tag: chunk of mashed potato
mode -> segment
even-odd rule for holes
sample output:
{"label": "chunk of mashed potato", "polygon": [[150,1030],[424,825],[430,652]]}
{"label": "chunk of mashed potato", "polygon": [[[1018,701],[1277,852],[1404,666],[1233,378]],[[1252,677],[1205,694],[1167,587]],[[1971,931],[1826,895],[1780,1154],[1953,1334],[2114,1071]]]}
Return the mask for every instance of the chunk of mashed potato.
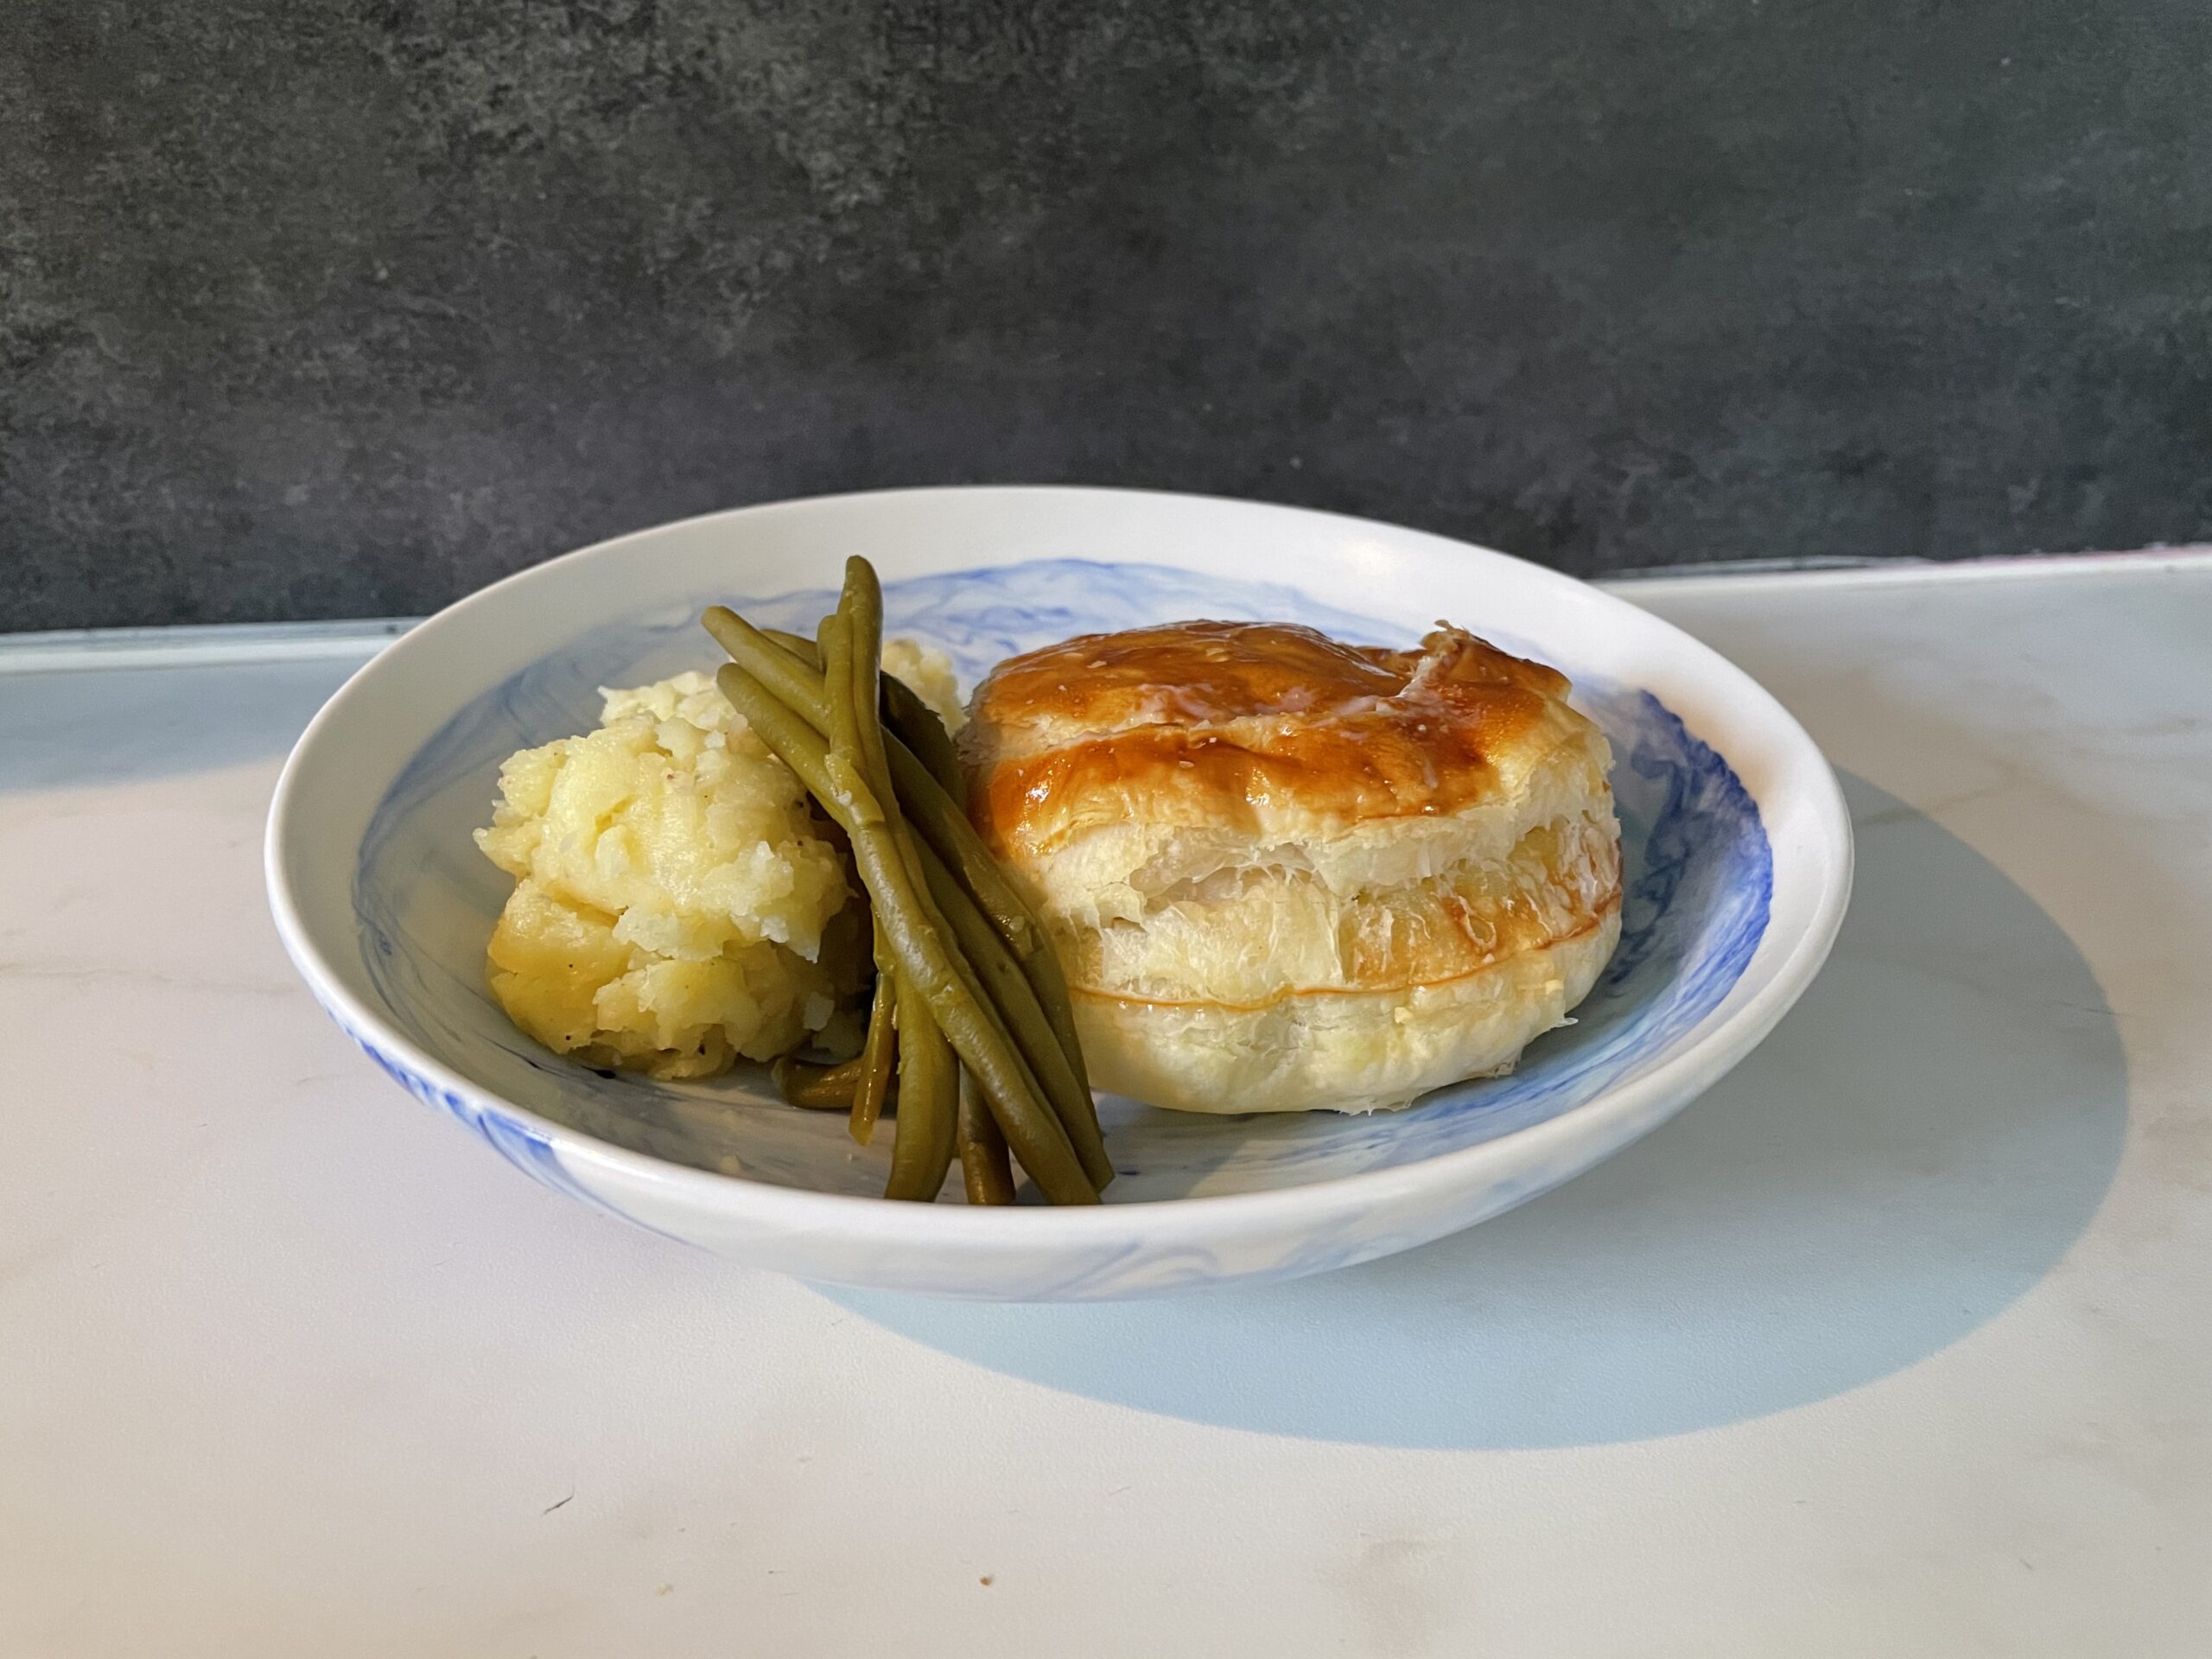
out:
{"label": "chunk of mashed potato", "polygon": [[[493,823],[474,837],[488,858],[518,880],[488,946],[490,988],[515,1023],[545,1046],[592,1065],[626,1067],[667,1078],[713,1076],[742,1057],[765,1060],[855,1020],[847,1007],[867,980],[866,918],[842,843],[810,808],[798,780],[749,729],[704,674],[691,672],[650,686],[606,691],[599,728],[514,754],[503,766]],[[957,724],[951,665],[941,654],[902,640],[886,642],[885,664]]]}

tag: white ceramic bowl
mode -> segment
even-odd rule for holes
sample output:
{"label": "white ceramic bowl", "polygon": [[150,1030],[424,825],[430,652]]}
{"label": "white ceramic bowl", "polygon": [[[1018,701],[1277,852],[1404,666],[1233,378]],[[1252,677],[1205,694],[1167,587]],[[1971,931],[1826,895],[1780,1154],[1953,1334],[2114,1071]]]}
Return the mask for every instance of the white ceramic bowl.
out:
{"label": "white ceramic bowl", "polygon": [[[265,849],[271,905],[285,946],[322,1005],[383,1070],[547,1185],[664,1235],[810,1279],[968,1297],[1024,1300],[1122,1296],[1321,1271],[1411,1247],[1494,1215],[1567,1179],[1657,1125],[1745,1056],[1802,991],[1827,953],[1847,904],[1853,858],[1847,815],[1834,776],[1811,741],[1768,693],[1712,651],[1619,598],[1507,556],[1414,531],[1319,513],[1227,500],[1083,489],[978,487],[853,495],[747,508],[639,532],[531,569],[454,605],[385,650],[336,694],[301,738],[276,789]],[[879,1199],[889,1136],[863,1152],[834,1117],[783,1107],[756,1069],[706,1084],[604,1077],[540,1051],[511,1027],[483,987],[483,949],[510,883],[474,849],[505,754],[595,724],[598,686],[638,683],[720,660],[695,616],[718,601],[767,622],[811,629],[851,552],[870,556],[885,579],[888,627],[950,651],[968,686],[1001,657],[1076,632],[1201,616],[1307,621],[1342,638],[1408,643],[1440,616],[1560,667],[1612,740],[1627,864],[1622,950],[1571,1027],[1538,1039],[1512,1077],[1457,1085],[1399,1115],[1192,1117],[1102,1101],[1119,1178],[1103,1207],[970,1209],[956,1197],[926,1207]]]}

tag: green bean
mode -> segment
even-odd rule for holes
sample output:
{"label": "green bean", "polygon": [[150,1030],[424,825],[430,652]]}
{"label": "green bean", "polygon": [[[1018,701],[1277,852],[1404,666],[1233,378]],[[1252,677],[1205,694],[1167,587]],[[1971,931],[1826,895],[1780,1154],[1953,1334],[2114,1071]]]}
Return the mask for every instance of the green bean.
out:
{"label": "green bean", "polygon": [[[1017,955],[1025,963],[1039,947],[1039,929],[965,817],[957,796],[894,731],[885,744],[892,784],[920,834],[961,876],[962,883]],[[830,736],[827,700],[819,675],[816,645],[796,635],[763,632],[724,607],[715,607],[704,613],[703,623],[734,660],[752,673],[824,737]],[[1050,1008],[1056,999],[1040,990],[1040,998]],[[792,660],[804,646],[804,663]],[[884,677],[885,685],[898,683],[893,677]]]}
{"label": "green bean", "polygon": [[[958,879],[959,894],[930,882],[937,907],[956,924],[966,919],[961,898],[979,907],[1013,954],[1030,994],[1024,998],[1001,982],[991,987],[1003,1023],[1067,1129],[1093,1184],[1102,1186],[1113,1177],[1099,1128],[1064,974],[1042,930],[983,845],[957,802],[957,764],[947,767],[952,787],[894,734],[887,745],[875,720],[856,721],[856,740],[868,757],[871,784],[892,816],[905,804],[923,839]],[[752,666],[820,732],[829,729],[827,687],[805,671],[823,661],[822,644],[793,634],[760,631],[720,607],[705,618],[708,627],[743,666]],[[865,560],[849,560],[840,613],[861,623],[865,639],[853,641],[854,707],[876,713],[869,683],[880,683],[885,705],[896,708],[894,685],[912,699],[911,689],[869,667],[880,646],[880,589]],[[921,729],[932,731],[949,755],[950,741],[931,712],[912,698]],[[910,875],[917,873],[912,836],[893,826]],[[977,972],[983,970],[973,938],[961,941]],[[1043,1045],[1029,1014],[1039,1014],[1052,1041]],[[1005,1006],[1011,998],[1023,1005],[1020,1013]]]}
{"label": "green bean", "polygon": [[849,1109],[860,1070],[857,1059],[832,1065],[814,1065],[787,1055],[774,1061],[771,1068],[772,1077],[780,1094],[788,1103],[809,1110],[841,1111]]}
{"label": "green bean", "polygon": [[[1071,996],[1057,953],[1050,940],[1040,936],[1036,949],[1028,956],[1020,957],[1025,973],[1055,1034],[1067,1055],[1086,1102],[1091,1101],[1091,1088],[1080,1041],[1075,1027]],[[1090,1109],[1095,1122],[1095,1104]]]}
{"label": "green bean", "polygon": [[960,877],[963,887],[1020,958],[1037,950],[1042,931],[969,820],[963,807],[929,772],[923,762],[894,734],[887,749],[893,781],[918,833]]}
{"label": "green bean", "polygon": [[1041,1090],[1046,1101],[1067,1133],[1092,1184],[1102,1190],[1114,1174],[1090,1095],[1038,1001],[1032,985],[1003,943],[960,889],[952,874],[933,850],[925,849],[924,871],[929,891]]}
{"label": "green bean", "polygon": [[[857,557],[849,560],[837,612],[822,620],[818,637],[830,730],[830,760],[852,764],[879,804],[885,832],[895,842],[911,880],[920,877],[920,859],[892,791],[878,714],[880,645],[880,592],[871,566]],[[904,1033],[899,1055],[901,1108],[886,1198],[928,1201],[938,1196],[956,1150],[957,1068],[953,1051],[919,995],[894,973]]]}
{"label": "green bean", "polygon": [[894,741],[888,750],[897,790],[921,836],[925,873],[933,900],[952,927],[968,959],[988,988],[1006,1024],[1069,1134],[1094,1185],[1103,1189],[1113,1178],[1073,1023],[1071,1003],[1055,952],[963,815],[905,747]]}
{"label": "green bean", "polygon": [[916,831],[954,873],[970,902],[978,908],[1019,960],[1026,961],[1044,948],[1043,931],[957,804],[928,773],[918,758],[894,734],[887,748],[893,779]]}
{"label": "green bean", "polygon": [[[1027,962],[1043,945],[1039,927],[967,819],[961,798],[965,791],[955,762],[949,779],[894,730],[886,746],[892,782],[920,833],[955,871],[1019,959]],[[787,632],[759,630],[725,607],[715,607],[704,613],[703,623],[725,650],[825,737],[830,735],[827,699],[820,677],[820,655],[817,643]],[[1066,1000],[1063,981],[1057,998],[1040,987],[1039,995],[1048,1008]],[[886,676],[886,687],[902,683]]]}
{"label": "green bean", "polygon": [[766,629],[760,631],[766,639],[818,671],[820,666],[817,641],[805,635],[785,630]]}
{"label": "green bean", "polygon": [[899,980],[899,1106],[891,1170],[885,1191],[886,1198],[931,1202],[942,1188],[956,1151],[957,1109],[956,1096],[958,1068],[953,1051],[918,989]]}
{"label": "green bean", "polygon": [[991,1015],[1027,1067],[1033,1094],[1049,1106],[1068,1136],[1092,1186],[1101,1189],[1113,1176],[1092,1106],[1018,965],[934,854],[926,857],[904,820],[890,779],[878,715],[876,686],[880,675],[880,590],[865,560],[849,561],[847,582],[837,613],[823,620],[818,635],[832,721],[832,751],[857,758],[867,782],[883,802],[887,827],[900,848],[910,874],[953,937],[953,958],[980,1007]]}
{"label": "green bean", "polygon": [[733,659],[767,686],[777,697],[800,712],[817,730],[827,735],[827,705],[823,693],[818,666],[810,647],[804,659],[797,661],[781,638],[769,636],[726,607],[715,606],[702,613],[702,625]]}
{"label": "green bean", "polygon": [[[1087,1137],[1102,1144],[1085,1063],[1075,1027],[1071,999],[1057,952],[1032,911],[1014,887],[965,815],[906,747],[894,740],[888,750],[893,781],[921,838],[957,877],[968,899],[982,912],[1015,958],[1074,1074],[1082,1104],[1077,1109],[1088,1124]],[[1090,1166],[1093,1182],[1110,1180],[1110,1170]]]}
{"label": "green bean", "polygon": [[874,664],[879,644],[864,599],[849,594],[836,614],[823,619],[819,629],[824,663],[824,685],[831,715],[830,753],[851,760],[881,808],[887,833],[899,854],[920,910],[948,943],[948,957],[972,998],[1010,1042],[1013,1039],[1001,1012],[960,945],[960,934],[939,909],[928,880],[921,848],[910,830],[880,759],[883,752],[874,689],[878,672]]}
{"label": "green bean", "polygon": [[897,849],[916,894],[923,892],[923,875],[918,848],[887,775],[887,766],[876,764],[882,750],[875,696],[880,637],[869,629],[855,626],[849,594],[834,613],[822,619],[817,632],[823,669],[824,695],[830,720],[828,734],[831,758],[849,761],[880,808],[884,830]]}
{"label": "green bean", "polygon": [[1015,1192],[1007,1145],[973,1076],[962,1071],[957,1126],[957,1142],[967,1203],[972,1205],[1004,1205],[1013,1204]]}
{"label": "green bean", "polygon": [[[1011,950],[1064,1063],[1056,1063],[1031,1041],[1021,1042],[1026,1058],[1071,1138],[1093,1185],[1101,1187],[1112,1179],[1064,975],[1051,944],[976,831],[955,797],[914,753],[894,737],[887,746],[871,721],[861,724],[860,741],[876,745],[887,760],[891,791],[885,791],[880,770],[870,766],[878,795],[895,794],[925,842],[959,879],[959,885]],[[733,654],[768,660],[792,704],[820,731],[828,731],[827,690],[801,670],[798,658],[822,659],[821,645],[794,635],[763,632],[720,607],[708,614],[708,626]],[[880,590],[864,561],[849,562],[844,612],[857,600],[872,633],[880,627]],[[1024,1026],[1005,1005],[1009,993],[994,986],[1010,1036],[1025,1037]],[[962,906],[946,892],[931,893],[939,908],[957,922]],[[872,702],[861,679],[855,680],[855,707]],[[972,963],[978,953],[972,943],[963,943]],[[865,653],[854,651],[856,676]]]}
{"label": "green bean", "polygon": [[894,783],[922,839],[957,878],[967,898],[980,910],[1013,954],[1073,1073],[1080,1103],[1073,1108],[1088,1127],[1077,1139],[1078,1148],[1093,1141],[1099,1151],[1084,1160],[1095,1185],[1110,1180],[1081,1047],[1074,1026],[1071,1000],[1057,953],[1031,910],[1014,887],[964,814],[925,772],[913,754],[894,741],[888,751]]}
{"label": "green bean", "polygon": [[[1085,1101],[1091,1095],[1087,1069],[1075,1027],[1071,999],[1057,952],[1031,909],[1018,893],[966,817],[924,772],[911,753],[894,741],[889,752],[894,781],[924,842],[941,858],[1017,960],[1060,1046],[1064,1049]],[[1096,1134],[1094,1107],[1084,1111]]]}
{"label": "green bean", "polygon": [[[702,624],[737,663],[747,669],[783,701],[798,708],[818,730],[827,725],[826,701],[811,660],[800,661],[788,645],[767,635],[728,607],[710,607],[702,616]],[[872,1004],[863,1066],[849,1095],[849,1133],[862,1145],[868,1144],[887,1097],[893,1072],[896,997],[889,977],[891,965],[879,927],[876,931],[877,988]]]}
{"label": "green bean", "polygon": [[889,728],[921,760],[937,782],[957,803],[964,800],[965,782],[954,741],[939,715],[913,690],[897,676],[886,674],[883,683],[883,707]]}
{"label": "green bean", "polygon": [[992,1017],[981,1007],[951,961],[946,941],[915,892],[899,848],[886,831],[880,806],[851,764],[836,758],[801,715],[776,698],[760,681],[734,663],[723,666],[716,677],[723,693],[765,743],[785,760],[848,835],[864,886],[872,896],[903,977],[910,978],[964,1064],[976,1072],[1013,1152],[1047,1198],[1054,1203],[1092,1203],[1097,1198],[1062,1126],[1039,1103],[1025,1065]]}
{"label": "green bean", "polygon": [[852,1090],[848,1096],[850,1110],[849,1129],[854,1140],[864,1146],[869,1144],[889,1090],[894,1057],[897,998],[894,971],[889,962],[889,953],[877,928],[877,976],[866,1039]]}
{"label": "green bean", "polygon": [[[855,556],[849,558],[837,614],[844,619],[853,701],[852,741],[856,744],[859,759],[873,788],[893,798],[885,803],[887,816],[895,821],[904,818],[891,778],[880,712],[883,680],[880,666],[882,637],[881,591],[874,570],[866,559]],[[840,735],[835,729],[836,704],[833,702],[833,744]],[[825,696],[830,664],[824,656]]]}
{"label": "green bean", "polygon": [[[893,736],[903,741],[921,767],[963,811],[965,785],[954,741],[938,715],[912,687],[895,675],[882,677],[881,695],[885,719]],[[819,669],[819,656],[816,643],[801,635],[777,630],[759,630],[761,638],[809,666]],[[716,631],[716,624],[709,623],[710,631]]]}

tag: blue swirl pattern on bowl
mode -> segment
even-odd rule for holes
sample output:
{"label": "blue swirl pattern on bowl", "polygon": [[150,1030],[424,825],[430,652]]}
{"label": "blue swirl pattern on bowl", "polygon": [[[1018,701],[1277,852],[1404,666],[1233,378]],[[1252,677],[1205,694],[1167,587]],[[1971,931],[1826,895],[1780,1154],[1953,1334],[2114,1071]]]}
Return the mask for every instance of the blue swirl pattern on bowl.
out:
{"label": "blue swirl pattern on bowl", "polygon": [[[613,1206],[577,1179],[542,1131],[499,1103],[509,1100],[580,1134],[683,1165],[791,1186],[860,1195],[880,1191],[888,1147],[855,1148],[836,1119],[783,1108],[755,1067],[711,1083],[675,1084],[597,1074],[543,1052],[511,1027],[483,987],[483,948],[508,886],[468,838],[488,817],[499,761],[508,753],[595,724],[599,686],[636,684],[717,660],[689,611],[607,620],[462,709],[414,759],[388,791],[364,841],[353,886],[366,968],[391,1016],[421,1047],[485,1090],[474,1100],[425,1080],[353,1033],[377,1063],[418,1096],[467,1124],[526,1173],[604,1210]],[[1109,1195],[1116,1204],[1278,1188],[1414,1163],[1554,1118],[1653,1062],[1719,1005],[1745,970],[1767,926],[1773,860],[1755,804],[1726,763],[1648,691],[1611,683],[1525,641],[1497,635],[1498,644],[1555,662],[1613,744],[1626,880],[1622,947],[1572,1024],[1535,1042],[1513,1075],[1442,1089],[1401,1114],[1190,1117],[1109,1098],[1101,1104],[1121,1178]],[[1406,631],[1319,604],[1296,589],[1139,563],[1051,561],[895,581],[885,590],[888,627],[946,650],[969,687],[1004,657],[1071,635],[1194,617],[1300,621],[1349,640],[1408,644]],[[770,625],[809,630],[834,597],[816,590],[773,597],[712,594]],[[1270,1277],[1378,1253],[1315,1238],[1316,1260],[1277,1264]],[[1084,1286],[1055,1285],[1030,1294],[1082,1294]]]}

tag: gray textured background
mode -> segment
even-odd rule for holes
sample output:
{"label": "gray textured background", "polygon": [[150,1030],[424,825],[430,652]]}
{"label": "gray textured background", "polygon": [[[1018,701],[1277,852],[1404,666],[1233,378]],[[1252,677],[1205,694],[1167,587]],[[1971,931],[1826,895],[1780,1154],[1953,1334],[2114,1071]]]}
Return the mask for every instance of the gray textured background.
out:
{"label": "gray textured background", "polygon": [[2212,9],[2201,1],[1544,0],[1272,5],[1209,0],[741,6],[716,0],[0,0],[0,627],[419,612],[524,563],[625,529],[726,504],[855,486],[973,480],[1076,480],[1206,490],[1347,508],[1471,537],[1581,571],[1724,556],[1970,554],[2142,544],[2212,532]]}

